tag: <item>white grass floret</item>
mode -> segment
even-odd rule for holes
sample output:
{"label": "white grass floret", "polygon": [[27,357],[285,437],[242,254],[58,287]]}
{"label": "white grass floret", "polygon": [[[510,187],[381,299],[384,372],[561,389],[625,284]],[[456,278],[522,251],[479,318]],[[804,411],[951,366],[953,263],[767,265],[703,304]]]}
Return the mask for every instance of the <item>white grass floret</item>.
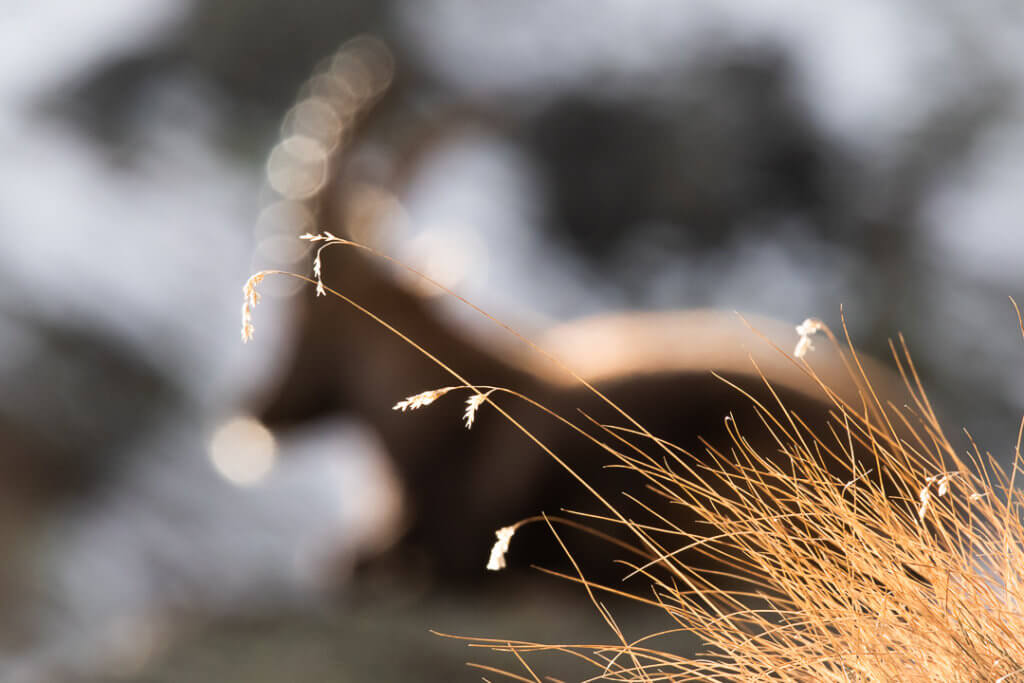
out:
{"label": "white grass floret", "polygon": [[802,358],[810,351],[815,350],[811,338],[813,335],[825,329],[825,325],[821,320],[813,318],[806,318],[802,323],[795,328],[800,337],[795,347],[793,355],[797,358]]}
{"label": "white grass floret", "polygon": [[506,568],[506,561],[505,556],[509,549],[510,542],[516,530],[516,526],[507,526],[499,529],[495,532],[497,539],[492,547],[486,569],[492,571],[499,571]]}
{"label": "white grass floret", "polygon": [[466,402],[467,405],[463,417],[467,429],[471,429],[475,419],[476,412],[479,408],[494,390],[493,389],[483,393],[476,393],[469,397]]}
{"label": "white grass floret", "polygon": [[452,386],[436,389],[422,392],[397,402],[392,409],[404,412],[407,410],[414,410],[429,405],[445,394],[457,388]]}

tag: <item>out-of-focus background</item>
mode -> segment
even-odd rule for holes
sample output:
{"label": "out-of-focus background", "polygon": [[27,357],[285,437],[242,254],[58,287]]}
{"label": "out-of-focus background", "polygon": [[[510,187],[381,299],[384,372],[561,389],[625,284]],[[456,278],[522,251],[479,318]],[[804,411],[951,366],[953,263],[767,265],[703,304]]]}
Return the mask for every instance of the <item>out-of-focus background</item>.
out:
{"label": "out-of-focus background", "polygon": [[[427,589],[386,589],[363,601],[345,591],[346,570],[394,524],[398,503],[378,434],[343,413],[277,440],[240,411],[280,373],[292,341],[289,308],[310,290],[276,286],[261,309],[256,343],[238,342],[240,287],[253,268],[274,265],[307,271],[309,251],[282,239],[277,227],[294,187],[275,178],[284,121],[316,120],[316,110],[285,116],[344,42],[367,33],[386,45],[394,67],[389,132],[397,139],[427,138],[398,197],[402,229],[389,248],[510,322],[531,330],[599,311],[710,307],[761,313],[795,323],[812,314],[838,326],[840,304],[858,346],[885,357],[887,339],[901,330],[952,432],[967,425],[982,448],[1009,455],[1024,397],[1023,350],[1008,295],[1024,296],[1024,11],[1018,3],[908,2],[538,2],[282,0],[15,2],[0,21],[0,605],[0,679],[7,681],[172,681],[473,680],[460,645],[425,634],[428,627],[470,634],[495,633],[488,598],[451,596],[444,602],[418,602]],[[502,618],[542,640],[558,602],[524,602]],[[567,611],[556,620],[569,632],[599,617]],[[423,130],[424,119],[442,123],[443,135]],[[475,325],[473,316],[450,316],[452,325]]]}

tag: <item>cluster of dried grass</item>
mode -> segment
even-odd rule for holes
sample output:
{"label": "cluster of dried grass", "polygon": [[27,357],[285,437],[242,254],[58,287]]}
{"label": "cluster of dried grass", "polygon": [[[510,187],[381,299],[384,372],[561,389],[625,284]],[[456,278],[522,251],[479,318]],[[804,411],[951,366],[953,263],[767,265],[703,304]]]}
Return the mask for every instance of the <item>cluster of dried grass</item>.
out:
{"label": "cluster of dried grass", "polygon": [[[822,331],[838,348],[839,342],[822,322],[801,324],[795,359],[833,404],[833,429],[827,434],[815,433],[783,404],[757,404],[761,426],[773,436],[777,453],[753,450],[738,425],[731,423],[732,447],[728,454],[709,447],[704,454],[686,454],[657,438],[628,416],[628,427],[604,426],[606,441],[577,430],[623,465],[645,477],[651,501],[634,498],[654,522],[638,523],[591,489],[609,511],[602,521],[620,525],[634,537],[636,552],[650,561],[630,564],[630,581],[617,586],[597,585],[581,574],[567,578],[580,582],[616,639],[610,644],[554,644],[467,637],[471,645],[510,653],[518,670],[485,669],[516,681],[542,681],[530,661],[539,652],[560,652],[593,666],[593,680],[640,681],[725,680],[1024,680],[1024,512],[1015,481],[1021,458],[1019,437],[1009,475],[990,454],[982,454],[965,431],[970,450],[961,455],[943,432],[902,339],[891,348],[911,398],[903,407],[881,401],[851,347],[846,362],[862,388],[858,405],[846,402],[819,380],[804,356],[811,348],[809,335]],[[626,597],[663,613],[674,627],[628,639],[601,597],[603,593]],[[468,426],[492,393],[515,391],[473,386],[384,321],[349,301],[448,370],[462,385],[427,391],[399,402],[395,410],[417,409],[460,387],[470,391],[465,417]],[[695,511],[706,532],[678,526],[664,512],[666,502]],[[242,338],[251,338],[255,285],[268,271],[246,283]],[[501,529],[487,568],[500,569],[516,526]],[[699,636],[704,644],[698,656],[672,650],[673,637],[685,632]],[[680,558],[696,550],[715,562],[697,569]],[[328,235],[306,239],[327,244],[360,245]],[[312,279],[298,276],[325,292],[318,267]],[[573,475],[572,468],[547,451]],[[635,446],[639,437],[649,448]]]}
{"label": "cluster of dried grass", "polygon": [[[892,350],[912,398],[906,406],[881,403],[852,350],[849,355],[862,383],[861,406],[850,405],[821,385],[834,404],[835,429],[827,435],[813,433],[782,405],[758,405],[758,411],[784,458],[753,450],[734,424],[730,454],[709,448],[699,467],[669,444],[652,439],[654,453],[617,453],[622,464],[645,475],[650,494],[694,510],[714,533],[703,535],[676,526],[668,516],[658,514],[659,525],[622,522],[654,559],[632,567],[632,583],[602,587],[577,576],[615,636],[613,645],[570,645],[469,638],[470,644],[513,654],[520,672],[491,670],[514,680],[541,681],[528,660],[533,653],[558,651],[591,664],[595,680],[638,681],[733,680],[1024,681],[1024,509],[1015,481],[1021,458],[1019,436],[1009,476],[990,454],[982,454],[965,431],[970,450],[960,455],[944,434],[902,340]],[[600,599],[602,591],[625,596],[665,613],[675,628],[629,640]],[[683,631],[698,635],[705,646],[697,657],[661,646]],[[693,569],[677,558],[692,547],[717,560],[727,571]]]}

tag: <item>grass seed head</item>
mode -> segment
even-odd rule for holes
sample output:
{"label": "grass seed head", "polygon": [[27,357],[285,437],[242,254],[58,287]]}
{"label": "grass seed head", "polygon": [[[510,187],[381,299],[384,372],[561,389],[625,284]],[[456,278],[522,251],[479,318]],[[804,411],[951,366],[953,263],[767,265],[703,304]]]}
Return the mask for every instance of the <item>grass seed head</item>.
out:
{"label": "grass seed head", "polygon": [[429,405],[445,394],[457,388],[457,387],[450,386],[422,392],[408,397],[396,403],[392,409],[404,412],[407,410],[415,410]]}
{"label": "grass seed head", "polygon": [[795,327],[796,331],[800,337],[795,347],[793,354],[796,358],[804,358],[805,355],[814,348],[811,338],[813,335],[826,329],[825,325],[821,320],[813,318],[807,318],[799,325]]}
{"label": "grass seed head", "polygon": [[490,390],[484,393],[475,393],[466,400],[466,408],[463,417],[467,429],[471,429],[474,422],[476,413],[479,408],[494,390]]}
{"label": "grass seed head", "polygon": [[516,525],[503,527],[499,529],[495,532],[497,539],[491,549],[489,559],[485,569],[492,571],[499,571],[506,568],[506,563],[505,556],[509,550],[510,542],[516,530]]}
{"label": "grass seed head", "polygon": [[248,279],[243,287],[243,295],[244,299],[241,314],[241,338],[244,344],[252,339],[254,335],[254,325],[252,319],[252,311],[262,298],[257,290],[257,286],[264,278],[266,273],[262,271],[253,275]]}

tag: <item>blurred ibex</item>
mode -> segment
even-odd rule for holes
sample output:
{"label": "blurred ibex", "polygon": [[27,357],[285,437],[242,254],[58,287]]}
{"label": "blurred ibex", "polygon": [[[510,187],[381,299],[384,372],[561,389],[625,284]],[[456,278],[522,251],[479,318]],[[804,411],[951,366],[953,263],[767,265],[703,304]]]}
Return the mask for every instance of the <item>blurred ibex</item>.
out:
{"label": "blurred ibex", "polygon": [[[454,581],[484,575],[483,567],[497,528],[540,513],[559,514],[565,508],[607,513],[559,464],[499,415],[485,405],[468,432],[461,418],[468,392],[442,398],[426,409],[404,414],[392,409],[398,399],[455,383],[444,370],[379,323],[332,296],[301,298],[298,338],[287,369],[258,414],[273,429],[285,429],[324,414],[344,412],[360,416],[381,436],[406,491],[407,527],[396,551],[403,557],[424,557],[437,577]],[[772,409],[781,404],[824,434],[831,404],[807,372],[767,341],[791,351],[797,338],[792,325],[733,313],[691,312],[610,315],[565,325],[540,336],[537,341],[655,435],[700,458],[709,443],[727,454],[731,443],[725,420],[729,415],[755,445],[778,452],[778,445],[768,439],[749,397],[721,379],[733,381]],[[300,137],[285,139],[275,155],[307,145],[323,151],[322,166],[298,163],[290,176],[272,155],[271,184],[278,188],[315,181],[314,191],[296,190],[294,200],[312,214],[315,228],[364,241],[373,231],[374,211],[365,211],[367,191],[400,194],[404,176],[429,136],[395,136],[386,154],[370,170],[359,158],[362,131],[387,127],[387,100],[380,103],[371,120],[362,120],[370,105],[381,99],[392,76],[389,53],[374,41],[359,40],[346,47],[312,81],[289,123]],[[623,416],[560,366],[532,350],[516,350],[505,331],[487,342],[438,315],[435,304],[396,277],[392,265],[357,248],[338,246],[323,251],[324,282],[389,323],[475,384],[512,388],[614,445],[615,440],[596,425],[610,422],[630,426]],[[597,489],[623,503],[619,492],[638,483],[620,470],[605,468],[615,459],[549,415],[514,398],[496,393],[493,397],[534,436]],[[542,523],[521,531],[512,545],[511,563],[552,562],[562,553]],[[819,348],[811,360],[816,373],[837,394],[859,406],[858,387],[833,349]],[[657,453],[654,442],[633,439],[642,448]],[[686,510],[678,509],[676,519],[685,525]],[[772,385],[775,395],[768,391],[759,371]]]}

